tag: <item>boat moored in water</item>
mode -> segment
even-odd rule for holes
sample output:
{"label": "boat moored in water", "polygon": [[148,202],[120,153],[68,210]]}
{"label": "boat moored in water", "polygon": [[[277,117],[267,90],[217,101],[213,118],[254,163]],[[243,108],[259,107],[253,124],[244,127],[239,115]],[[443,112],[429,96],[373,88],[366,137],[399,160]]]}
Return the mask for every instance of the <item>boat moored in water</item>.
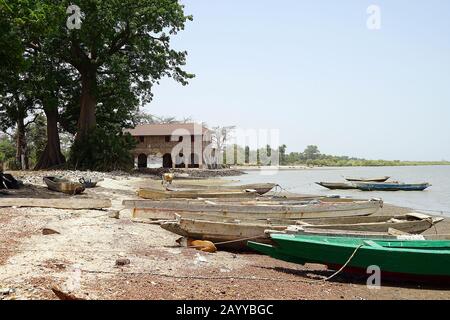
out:
{"label": "boat moored in water", "polygon": [[413,184],[394,182],[388,183],[390,182],[378,183],[361,182],[359,183],[355,183],[358,189],[364,191],[422,191],[426,189],[432,185],[428,183],[421,183]]}

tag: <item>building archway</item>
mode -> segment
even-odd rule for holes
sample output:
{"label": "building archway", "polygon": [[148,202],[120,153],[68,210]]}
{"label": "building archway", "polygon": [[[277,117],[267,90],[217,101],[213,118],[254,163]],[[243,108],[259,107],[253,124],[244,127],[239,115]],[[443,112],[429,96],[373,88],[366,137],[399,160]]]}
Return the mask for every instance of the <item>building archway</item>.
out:
{"label": "building archway", "polygon": [[199,168],[199,158],[197,154],[195,153],[191,153],[190,159],[189,168]]}
{"label": "building archway", "polygon": [[173,166],[172,157],[170,153],[166,153],[168,154],[164,154],[163,159],[163,168],[172,168]]}
{"label": "building archway", "polygon": [[147,155],[143,154],[139,154],[138,157],[138,168],[147,168]]}
{"label": "building archway", "polygon": [[181,153],[177,156],[175,166],[177,168],[185,168],[185,162],[184,155],[185,154]]}

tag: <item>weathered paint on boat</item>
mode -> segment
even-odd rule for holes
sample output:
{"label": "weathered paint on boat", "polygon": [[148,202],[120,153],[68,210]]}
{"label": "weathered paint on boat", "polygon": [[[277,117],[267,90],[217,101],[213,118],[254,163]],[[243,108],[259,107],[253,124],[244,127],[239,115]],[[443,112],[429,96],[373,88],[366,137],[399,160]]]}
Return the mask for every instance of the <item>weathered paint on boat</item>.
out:
{"label": "weathered paint on boat", "polygon": [[139,218],[160,220],[167,219],[175,219],[176,214],[183,216],[187,214],[197,213],[220,216],[230,218],[271,219],[305,219],[335,217],[362,216],[370,215],[375,213],[383,206],[383,200],[374,200],[347,202],[317,202],[301,205],[273,205],[265,204],[261,205],[219,204],[195,203],[173,202],[169,203],[162,201],[146,202],[146,208],[133,208],[133,218]]}
{"label": "weathered paint on boat", "polygon": [[434,224],[442,220],[437,217],[435,221],[430,217],[425,218],[421,217],[415,217],[413,214],[402,216],[396,216],[396,219],[389,219],[379,222],[371,222],[371,217],[359,217],[359,223],[347,224],[339,223],[333,224],[327,223],[327,219],[316,220],[316,224],[312,224],[308,219],[306,223],[302,221],[278,220],[273,221],[271,220],[227,219],[215,219],[207,216],[194,218],[177,217],[176,221],[169,221],[161,224],[162,228],[182,236],[194,239],[211,241],[215,243],[218,242],[237,241],[232,243],[233,248],[240,248],[245,247],[245,239],[254,238],[267,239],[266,229],[281,231],[285,231],[289,230],[291,224],[296,223],[300,224],[302,228],[311,229],[321,228],[325,229],[333,227],[336,229],[344,230],[367,231],[387,231],[391,228],[406,232],[422,232],[428,229]]}
{"label": "weathered paint on boat", "polygon": [[365,178],[346,178],[347,181],[354,182],[383,182],[387,181],[390,177],[389,176],[385,176],[383,177]]}
{"label": "weathered paint on boat", "polygon": [[200,190],[204,190],[209,192],[213,191],[214,192],[222,192],[239,190],[242,191],[251,190],[255,190],[260,196],[267,193],[278,185],[274,183],[261,183],[259,184],[250,184],[234,186],[216,186],[194,185],[167,186],[166,189],[169,191],[192,191],[197,192]]}
{"label": "weathered paint on boat", "polygon": [[272,228],[275,230],[284,230],[287,226],[277,226],[266,223],[242,223],[222,222],[181,218],[177,221],[165,222],[161,224],[162,228],[173,233],[189,238],[199,240],[207,240],[217,244],[215,246],[236,249],[246,249],[246,243],[250,238],[265,242],[270,242],[269,236],[265,233],[265,229]]}
{"label": "weathered paint on boat", "polygon": [[411,184],[392,182],[394,183],[356,183],[357,188],[363,191],[422,191],[426,189],[431,186],[429,183],[425,183]]}
{"label": "weathered paint on boat", "polygon": [[316,228],[307,228],[297,225],[293,225],[283,230],[265,230],[266,234],[282,234],[305,235],[316,235],[332,237],[346,237],[355,238],[378,239],[386,239],[409,240],[450,240],[450,234],[411,234],[400,231],[394,228],[389,228],[388,232],[359,231],[351,230],[324,229]]}
{"label": "weathered paint on boat", "polygon": [[[389,277],[401,277],[405,279],[416,279],[450,283],[450,241],[430,240],[415,241],[366,239],[362,238],[330,237],[318,236],[272,234],[271,238],[276,244],[270,245],[249,241],[248,246],[253,249],[276,258],[302,264],[307,263],[318,263],[327,265],[330,269],[338,269],[348,261],[348,267],[342,271],[361,272],[366,272],[369,266],[376,265],[381,269],[381,279]],[[353,259],[349,258],[354,254]]]}
{"label": "weathered paint on boat", "polygon": [[56,177],[52,177],[48,176],[50,177],[44,177],[43,180],[46,184],[48,188],[49,189],[55,191],[73,195],[77,194],[82,193],[85,189],[82,184],[75,182],[73,182],[69,180]]}
{"label": "weathered paint on boat", "polygon": [[191,191],[168,191],[153,189],[142,188],[138,192],[138,196],[145,199],[151,199],[156,200],[160,199],[183,198],[187,199],[198,198],[255,198],[257,194],[256,191],[242,191],[238,190],[232,191]]}
{"label": "weathered paint on boat", "polygon": [[327,188],[331,190],[340,190],[357,189],[357,186],[352,183],[348,183],[342,182],[344,183],[339,182],[335,183],[336,182],[317,182],[315,183],[323,187]]}

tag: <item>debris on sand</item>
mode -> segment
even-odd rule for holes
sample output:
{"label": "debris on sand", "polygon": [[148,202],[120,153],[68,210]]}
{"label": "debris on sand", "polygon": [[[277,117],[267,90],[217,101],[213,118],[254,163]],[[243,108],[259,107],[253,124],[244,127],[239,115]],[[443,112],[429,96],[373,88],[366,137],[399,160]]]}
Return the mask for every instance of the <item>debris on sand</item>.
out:
{"label": "debris on sand", "polygon": [[61,233],[57,231],[49,228],[44,228],[43,230],[42,228],[42,234],[44,235],[48,235],[59,234]]}
{"label": "debris on sand", "polygon": [[129,259],[125,258],[119,258],[118,260],[117,258],[115,265],[119,267],[120,266],[125,266],[130,264],[132,262]]}
{"label": "debris on sand", "polygon": [[86,298],[82,298],[77,296],[71,292],[66,292],[56,287],[52,287],[51,289],[56,296],[61,300],[87,300]]}

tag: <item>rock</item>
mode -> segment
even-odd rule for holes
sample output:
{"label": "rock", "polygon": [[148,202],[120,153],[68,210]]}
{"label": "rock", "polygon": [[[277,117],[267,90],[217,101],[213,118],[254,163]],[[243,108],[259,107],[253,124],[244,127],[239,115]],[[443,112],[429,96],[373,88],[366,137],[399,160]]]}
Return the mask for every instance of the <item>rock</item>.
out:
{"label": "rock", "polygon": [[7,295],[13,294],[15,291],[15,289],[11,288],[0,288],[0,295],[6,296]]}
{"label": "rock", "polygon": [[87,300],[84,298],[82,298],[75,295],[71,292],[65,292],[60,289],[56,287],[52,287],[51,289],[56,296],[61,300]]}
{"label": "rock", "polygon": [[109,218],[120,219],[120,212],[117,210],[110,210],[108,216]]}
{"label": "rock", "polygon": [[43,230],[42,228],[42,234],[44,235],[48,235],[59,234],[61,233],[57,231],[49,228],[44,228]]}
{"label": "rock", "polygon": [[132,262],[129,259],[125,258],[119,258],[118,260],[117,258],[115,265],[118,266],[125,266],[130,264]]}

